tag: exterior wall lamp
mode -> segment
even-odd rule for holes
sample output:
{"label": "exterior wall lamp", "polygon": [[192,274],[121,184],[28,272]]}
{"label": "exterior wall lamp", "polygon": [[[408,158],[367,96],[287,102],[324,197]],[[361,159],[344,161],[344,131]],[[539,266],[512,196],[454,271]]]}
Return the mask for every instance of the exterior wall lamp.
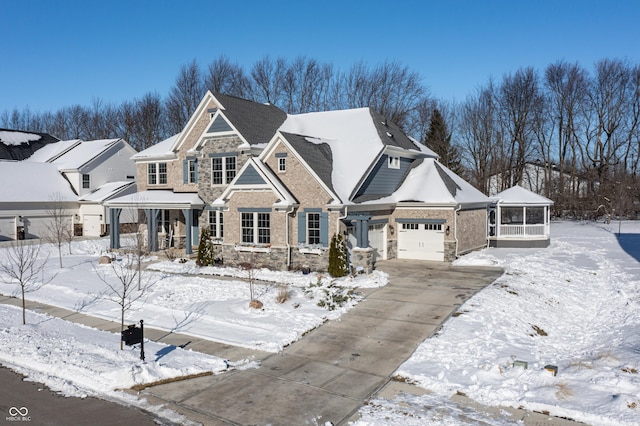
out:
{"label": "exterior wall lamp", "polygon": [[446,236],[449,236],[450,234],[450,226],[447,226],[445,232]]}

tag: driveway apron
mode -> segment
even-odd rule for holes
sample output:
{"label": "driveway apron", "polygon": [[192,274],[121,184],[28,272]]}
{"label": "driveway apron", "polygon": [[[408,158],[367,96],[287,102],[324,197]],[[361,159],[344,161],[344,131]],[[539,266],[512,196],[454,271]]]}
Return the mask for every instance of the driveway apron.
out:
{"label": "driveway apron", "polygon": [[389,284],[381,288],[361,290],[367,298],[336,321],[331,321],[312,331],[277,354],[259,353],[261,367],[146,388],[142,393],[151,403],[161,403],[193,420],[207,425],[228,424],[265,424],[282,425],[326,423],[343,424],[351,420],[367,399],[382,389],[391,379],[394,372],[415,350],[425,339],[433,335],[450,316],[471,296],[492,282],[503,273],[501,269],[486,267],[457,267],[446,264],[413,261],[392,260],[377,262],[377,268],[389,274]]}

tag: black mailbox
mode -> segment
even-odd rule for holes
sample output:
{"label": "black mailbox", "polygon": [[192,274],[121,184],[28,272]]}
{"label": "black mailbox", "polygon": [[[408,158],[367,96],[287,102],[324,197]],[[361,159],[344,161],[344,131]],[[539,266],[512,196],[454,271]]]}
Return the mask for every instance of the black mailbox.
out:
{"label": "black mailbox", "polygon": [[121,332],[122,337],[122,341],[128,346],[134,345],[142,342],[143,338],[143,333],[142,328],[138,327],[134,325],[128,325],[127,329]]}

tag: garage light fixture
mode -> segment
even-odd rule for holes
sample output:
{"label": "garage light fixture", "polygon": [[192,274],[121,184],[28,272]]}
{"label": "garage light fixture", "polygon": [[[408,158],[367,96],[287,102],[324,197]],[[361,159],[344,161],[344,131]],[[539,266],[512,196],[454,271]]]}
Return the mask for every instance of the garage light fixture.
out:
{"label": "garage light fixture", "polygon": [[449,236],[450,234],[450,226],[447,226],[446,230],[445,231],[446,236]]}

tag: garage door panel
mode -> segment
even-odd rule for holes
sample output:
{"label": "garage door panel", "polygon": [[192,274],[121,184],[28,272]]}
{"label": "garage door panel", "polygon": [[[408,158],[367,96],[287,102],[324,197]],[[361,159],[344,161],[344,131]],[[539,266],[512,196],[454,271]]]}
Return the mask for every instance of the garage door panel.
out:
{"label": "garage door panel", "polygon": [[403,259],[442,261],[444,260],[444,233],[439,225],[416,223],[403,223],[401,228],[398,233],[398,258]]}

